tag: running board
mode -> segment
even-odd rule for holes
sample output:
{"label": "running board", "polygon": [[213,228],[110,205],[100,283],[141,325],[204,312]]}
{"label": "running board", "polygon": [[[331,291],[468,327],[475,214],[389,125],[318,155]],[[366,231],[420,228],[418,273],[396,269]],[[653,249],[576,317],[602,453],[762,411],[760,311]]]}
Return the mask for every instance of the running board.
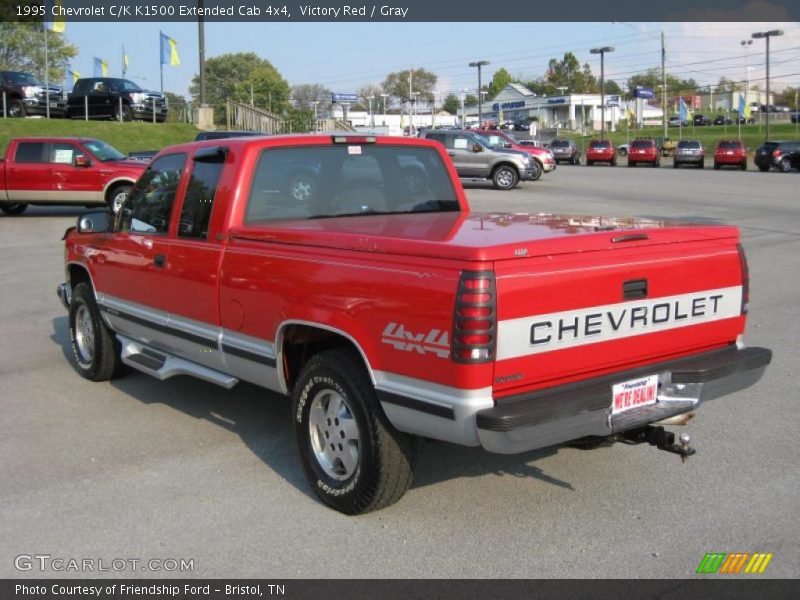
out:
{"label": "running board", "polygon": [[164,380],[177,375],[187,375],[230,389],[240,381],[232,376],[161,351],[153,349],[121,335],[116,334],[122,346],[121,358],[123,362],[133,368],[143,372],[160,380]]}

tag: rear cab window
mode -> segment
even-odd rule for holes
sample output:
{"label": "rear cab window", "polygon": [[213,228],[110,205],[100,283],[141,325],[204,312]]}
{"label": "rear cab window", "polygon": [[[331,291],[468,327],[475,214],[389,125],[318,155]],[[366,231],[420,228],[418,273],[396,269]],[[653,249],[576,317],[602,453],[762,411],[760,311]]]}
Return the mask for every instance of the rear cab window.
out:
{"label": "rear cab window", "polygon": [[245,213],[245,224],[254,225],[265,222],[292,219],[313,219],[357,215],[460,211],[455,189],[439,153],[432,147],[410,146],[336,144],[329,146],[315,146],[268,148],[261,151],[251,181]]}
{"label": "rear cab window", "polygon": [[44,142],[22,142],[17,145],[14,160],[16,163],[29,164],[43,163],[48,162],[44,155],[45,155],[45,148],[47,144]]}

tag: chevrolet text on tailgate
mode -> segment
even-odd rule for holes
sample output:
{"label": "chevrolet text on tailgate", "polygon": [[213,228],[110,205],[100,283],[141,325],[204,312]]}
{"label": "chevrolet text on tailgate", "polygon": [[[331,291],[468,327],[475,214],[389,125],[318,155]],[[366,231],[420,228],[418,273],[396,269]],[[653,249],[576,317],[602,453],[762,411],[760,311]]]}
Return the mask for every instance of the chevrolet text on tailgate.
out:
{"label": "chevrolet text on tailgate", "polygon": [[684,435],[679,442],[657,423],[693,412],[700,403],[754,385],[772,359],[770,350],[743,346],[749,278],[737,228],[660,222],[510,214],[471,214],[454,168],[441,145],[423,139],[318,135],[211,140],[164,149],[151,163],[111,222],[107,212],[86,213],[66,235],[66,282],[57,290],[69,312],[70,339],[78,372],[97,382],[116,377],[124,364],[161,379],[187,374],[229,389],[242,379],[292,397],[294,429],[304,468],[318,497],[342,513],[357,514],[389,506],[409,488],[415,459],[415,435],[512,454],[567,442],[587,445],[611,439],[645,442],[685,457],[695,452]]}

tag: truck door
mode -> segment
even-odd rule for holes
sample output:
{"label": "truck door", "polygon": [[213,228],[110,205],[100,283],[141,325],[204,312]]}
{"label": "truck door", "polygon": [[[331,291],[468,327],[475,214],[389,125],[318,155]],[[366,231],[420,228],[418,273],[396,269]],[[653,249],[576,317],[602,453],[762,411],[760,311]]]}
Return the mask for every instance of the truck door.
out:
{"label": "truck door", "polygon": [[224,207],[214,212],[215,200],[227,153],[224,147],[200,148],[187,166],[188,178],[182,202],[178,208],[179,213],[176,235],[170,238],[169,256],[159,285],[165,294],[173,353],[213,369],[226,371],[220,346],[219,289],[220,263],[223,250],[223,239],[213,233],[220,231],[224,220]]}
{"label": "truck door", "polygon": [[102,191],[102,185],[99,171],[101,167],[95,158],[77,144],[69,142],[54,142],[49,145],[48,153],[51,170],[50,189],[50,199],[54,201],[86,204],[97,202],[103,202]]}
{"label": "truck door", "polygon": [[6,186],[9,201],[18,202],[24,202],[45,201],[49,199],[50,185],[50,165],[46,155],[47,143],[43,141],[18,142],[13,158],[5,162],[6,176]]}
{"label": "truck door", "polygon": [[172,223],[173,206],[181,183],[186,157],[185,153],[165,154],[153,162],[140,178],[120,210],[114,232],[93,249],[89,260],[99,303],[116,331],[153,347],[170,350],[171,346],[168,323],[168,289],[165,285],[165,269],[169,259],[169,234]]}
{"label": "truck door", "polygon": [[[485,149],[482,145],[478,144],[473,136],[465,134],[457,134],[453,136],[448,136],[448,142],[453,145],[447,145],[447,152],[452,157],[458,173],[460,177],[488,177],[487,159]],[[476,146],[480,147],[481,151],[475,151]]]}

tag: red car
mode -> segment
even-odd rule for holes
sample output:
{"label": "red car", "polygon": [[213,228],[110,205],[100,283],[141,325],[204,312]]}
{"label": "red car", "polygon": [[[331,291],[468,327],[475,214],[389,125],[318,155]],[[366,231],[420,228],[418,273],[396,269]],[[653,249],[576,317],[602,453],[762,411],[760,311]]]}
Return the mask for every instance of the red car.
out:
{"label": "red car", "polygon": [[617,162],[617,151],[613,144],[608,140],[592,140],[586,152],[586,165],[591,166],[597,162],[606,162],[611,166],[616,166]]}
{"label": "red car", "polygon": [[506,148],[523,151],[533,155],[541,171],[545,173],[555,170],[556,164],[552,151],[546,148],[520,144],[518,140],[503,131],[488,131],[478,130],[489,142],[492,145],[502,146]]}
{"label": "red car", "polygon": [[0,163],[0,210],[9,215],[21,214],[30,205],[52,205],[75,204],[83,206],[106,204],[116,213],[135,182],[148,166],[146,162],[132,160],[105,142],[88,138],[55,138],[25,138],[11,140],[4,159]]}
{"label": "red car", "polygon": [[635,139],[630,144],[628,156],[628,167],[633,167],[639,163],[648,163],[655,167],[660,167],[660,151],[653,139]]}
{"label": "red car", "polygon": [[723,166],[734,166],[738,167],[742,170],[746,170],[747,166],[747,157],[746,148],[741,140],[721,140],[717,145],[714,155],[714,169],[719,169]]}

